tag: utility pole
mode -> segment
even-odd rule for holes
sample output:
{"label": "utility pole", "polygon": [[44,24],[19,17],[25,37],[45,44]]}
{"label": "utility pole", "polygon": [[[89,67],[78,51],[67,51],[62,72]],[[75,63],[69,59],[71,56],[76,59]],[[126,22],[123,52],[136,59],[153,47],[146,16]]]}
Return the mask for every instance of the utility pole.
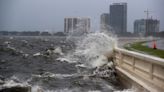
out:
{"label": "utility pole", "polygon": [[144,11],[146,14],[146,19],[150,18],[149,17],[150,11],[147,9],[148,10]]}
{"label": "utility pole", "polygon": [[[150,11],[147,9],[148,10],[144,11],[146,14],[145,29],[146,29],[146,36],[148,36],[148,22]],[[157,47],[155,39],[151,42],[153,42],[153,46],[152,47],[153,49],[157,49]],[[151,19],[152,19],[152,18],[151,17]]]}
{"label": "utility pole", "polygon": [[145,29],[146,33],[145,31],[145,36],[148,36],[148,22],[147,24],[149,17],[150,11],[148,9],[143,12],[146,13],[145,25]]}

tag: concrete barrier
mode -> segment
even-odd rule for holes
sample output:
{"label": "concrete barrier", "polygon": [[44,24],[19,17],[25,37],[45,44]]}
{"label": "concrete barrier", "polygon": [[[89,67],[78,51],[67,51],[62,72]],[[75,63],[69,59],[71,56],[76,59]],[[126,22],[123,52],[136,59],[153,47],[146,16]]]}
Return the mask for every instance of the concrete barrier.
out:
{"label": "concrete barrier", "polygon": [[[123,78],[122,81],[124,80],[124,84],[133,86],[137,84],[142,90],[150,92],[164,92],[164,59],[158,58],[153,56],[141,54],[136,52],[125,50],[126,49],[115,48],[114,55],[114,64],[116,65],[116,69],[118,73],[118,76],[120,76],[120,78]],[[141,90],[139,91],[141,92]]]}

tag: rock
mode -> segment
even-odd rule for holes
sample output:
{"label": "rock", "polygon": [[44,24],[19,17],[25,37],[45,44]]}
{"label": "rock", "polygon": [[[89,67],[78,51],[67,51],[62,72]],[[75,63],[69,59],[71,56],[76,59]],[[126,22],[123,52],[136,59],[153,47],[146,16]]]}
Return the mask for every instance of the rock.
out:
{"label": "rock", "polygon": [[113,64],[113,62],[110,62],[100,67],[97,67],[95,71],[93,71],[93,74],[98,77],[104,78],[108,78],[113,79],[115,76],[115,70]]}

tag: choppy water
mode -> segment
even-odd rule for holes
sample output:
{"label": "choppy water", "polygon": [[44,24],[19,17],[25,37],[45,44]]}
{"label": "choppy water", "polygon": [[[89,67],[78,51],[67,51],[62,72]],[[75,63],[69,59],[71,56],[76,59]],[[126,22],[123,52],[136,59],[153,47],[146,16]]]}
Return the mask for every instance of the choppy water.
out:
{"label": "choppy water", "polygon": [[96,34],[91,34],[84,37],[78,38],[74,37],[65,38],[67,37],[0,37],[0,90],[3,92],[26,92],[28,89],[32,92],[111,92],[116,91],[123,90],[123,87],[116,77],[115,71],[112,65],[112,60],[108,60],[105,54],[111,54],[113,49],[114,39],[104,34],[94,33]]}

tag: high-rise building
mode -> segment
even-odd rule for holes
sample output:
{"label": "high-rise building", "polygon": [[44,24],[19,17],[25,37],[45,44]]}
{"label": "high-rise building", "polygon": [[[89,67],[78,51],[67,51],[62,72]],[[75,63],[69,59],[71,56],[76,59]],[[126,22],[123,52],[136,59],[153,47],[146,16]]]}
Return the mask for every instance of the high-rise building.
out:
{"label": "high-rise building", "polygon": [[160,23],[159,20],[153,19],[141,19],[139,20],[135,20],[134,25],[134,33],[136,34],[140,34],[147,35],[153,33],[159,32],[159,27]]}
{"label": "high-rise building", "polygon": [[109,13],[103,13],[100,17],[100,30],[103,31],[109,31]]}
{"label": "high-rise building", "polygon": [[145,20],[143,19],[139,20],[135,20],[134,23],[134,34],[136,34],[139,35],[137,34],[144,35],[146,31],[145,32],[146,29]]}
{"label": "high-rise building", "polygon": [[122,34],[127,32],[127,3],[115,3],[111,5],[110,6],[110,13],[109,17],[110,15],[109,22],[109,23],[112,28],[115,32],[117,34]]}
{"label": "high-rise building", "polygon": [[74,32],[79,33],[77,32],[82,33],[88,33],[90,30],[90,18],[82,17],[67,17],[69,18],[65,18],[64,21],[64,32],[67,33],[76,33]]}
{"label": "high-rise building", "polygon": [[146,24],[146,32],[147,34],[157,32],[159,32],[159,24],[160,24],[159,20],[155,19],[146,19],[145,23],[146,21],[145,26]]}

